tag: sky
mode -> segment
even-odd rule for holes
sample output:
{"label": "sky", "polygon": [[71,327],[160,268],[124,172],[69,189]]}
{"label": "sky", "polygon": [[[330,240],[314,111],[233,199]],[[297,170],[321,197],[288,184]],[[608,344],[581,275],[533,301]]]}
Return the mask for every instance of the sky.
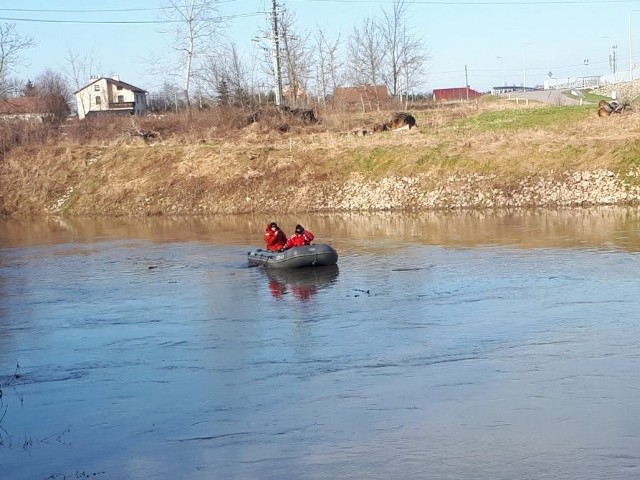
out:
{"label": "sky", "polygon": [[[501,85],[541,85],[550,78],[568,79],[590,75],[605,75],[611,73],[610,55],[615,52],[617,72],[629,72],[631,64],[640,66],[640,1],[600,0],[502,0],[491,1],[473,0],[404,0],[408,8],[408,28],[423,39],[429,53],[425,75],[416,92],[429,92],[435,89],[468,86],[482,92]],[[19,34],[34,38],[35,47],[23,52],[23,64],[16,69],[16,77],[26,80],[34,78],[45,70],[68,71],[70,55],[91,57],[97,66],[94,73],[107,76],[118,75],[124,81],[152,92],[165,80],[157,72],[158,60],[169,55],[172,36],[166,33],[168,25],[159,22],[162,0],[111,0],[107,2],[89,2],[85,0],[16,0],[0,2],[0,23],[14,23]],[[295,14],[297,29],[302,32],[322,28],[329,38],[345,38],[367,17],[376,17],[392,8],[393,0],[277,0]],[[228,21],[223,34],[236,43],[247,61],[261,44],[255,41],[267,30],[271,0],[219,0],[218,11]]]}

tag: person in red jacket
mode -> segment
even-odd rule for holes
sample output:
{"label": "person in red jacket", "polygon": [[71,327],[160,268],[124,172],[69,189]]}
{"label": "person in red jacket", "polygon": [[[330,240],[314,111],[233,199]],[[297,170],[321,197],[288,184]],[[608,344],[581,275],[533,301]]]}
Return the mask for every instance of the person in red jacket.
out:
{"label": "person in red jacket", "polygon": [[264,236],[265,241],[267,250],[272,251],[278,251],[282,249],[287,242],[287,236],[279,227],[276,222],[271,222],[266,228]]}
{"label": "person in red jacket", "polygon": [[314,235],[310,231],[306,230],[299,224],[295,228],[295,233],[287,241],[282,250],[286,250],[290,248],[308,245],[314,240]]}

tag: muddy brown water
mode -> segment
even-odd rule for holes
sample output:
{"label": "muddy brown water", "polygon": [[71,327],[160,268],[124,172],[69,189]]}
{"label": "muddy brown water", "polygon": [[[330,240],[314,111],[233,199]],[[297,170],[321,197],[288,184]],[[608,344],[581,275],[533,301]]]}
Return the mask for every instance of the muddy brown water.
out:
{"label": "muddy brown water", "polygon": [[[631,479],[640,477],[640,217],[637,210],[612,208],[537,212],[332,215],[273,218],[243,217],[12,221],[0,223],[0,478],[16,480],[79,478],[118,479],[571,479]],[[273,273],[246,265],[246,251],[260,244],[265,223],[276,219],[288,233],[300,222],[341,254],[337,269]]]}

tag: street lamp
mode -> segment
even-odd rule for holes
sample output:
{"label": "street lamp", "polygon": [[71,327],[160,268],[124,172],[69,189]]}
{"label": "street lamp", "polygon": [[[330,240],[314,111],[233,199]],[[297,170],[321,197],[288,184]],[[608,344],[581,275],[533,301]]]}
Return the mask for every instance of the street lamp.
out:
{"label": "street lamp", "polygon": [[585,76],[582,83],[583,84],[583,88],[584,87],[588,86],[586,85],[588,81],[588,71],[589,59],[584,59],[583,62],[585,66]]}
{"label": "street lamp", "polygon": [[607,36],[603,36],[602,38],[608,40],[608,61],[610,69],[611,74],[615,73],[614,68],[614,63],[615,49],[617,46],[611,43],[612,41],[611,37]]}
{"label": "street lamp", "polygon": [[636,9],[629,11],[628,31],[629,51],[629,67],[630,81],[633,81],[633,68],[632,45],[631,22],[632,13],[640,11],[640,10]]}

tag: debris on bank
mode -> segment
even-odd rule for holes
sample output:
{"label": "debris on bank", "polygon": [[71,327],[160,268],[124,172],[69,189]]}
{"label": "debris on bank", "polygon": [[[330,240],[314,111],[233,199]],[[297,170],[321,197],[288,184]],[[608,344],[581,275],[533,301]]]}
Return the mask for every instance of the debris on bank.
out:
{"label": "debris on bank", "polygon": [[630,102],[626,101],[622,103],[619,103],[613,99],[610,103],[603,99],[599,101],[597,113],[599,117],[607,117],[613,114],[622,114],[625,110],[630,108]]}

